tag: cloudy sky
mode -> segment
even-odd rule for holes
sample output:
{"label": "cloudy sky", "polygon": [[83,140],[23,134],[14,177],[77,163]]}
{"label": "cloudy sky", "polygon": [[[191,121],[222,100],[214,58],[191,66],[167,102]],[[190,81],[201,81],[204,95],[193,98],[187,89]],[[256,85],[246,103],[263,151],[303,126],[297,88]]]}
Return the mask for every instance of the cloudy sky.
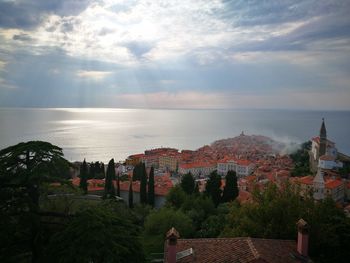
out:
{"label": "cloudy sky", "polygon": [[272,0],[268,1],[256,0],[158,0],[98,0],[0,0],[0,107],[110,107],[165,108],[266,108],[350,110],[350,0]]}

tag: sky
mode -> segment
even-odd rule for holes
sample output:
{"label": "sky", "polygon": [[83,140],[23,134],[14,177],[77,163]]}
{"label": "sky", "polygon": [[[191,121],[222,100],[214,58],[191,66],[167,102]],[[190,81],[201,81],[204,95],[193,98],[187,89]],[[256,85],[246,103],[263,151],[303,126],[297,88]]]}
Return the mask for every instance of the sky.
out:
{"label": "sky", "polygon": [[263,109],[350,110],[350,0],[233,0],[158,0],[98,0],[0,0],[0,107],[105,107],[128,108]]}

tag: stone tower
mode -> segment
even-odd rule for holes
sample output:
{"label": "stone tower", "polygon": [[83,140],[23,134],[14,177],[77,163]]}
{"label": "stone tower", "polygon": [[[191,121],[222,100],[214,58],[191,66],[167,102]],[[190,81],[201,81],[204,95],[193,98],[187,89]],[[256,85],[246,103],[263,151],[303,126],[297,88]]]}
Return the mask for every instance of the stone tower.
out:
{"label": "stone tower", "polygon": [[324,120],[324,118],[322,118],[322,123],[320,131],[320,140],[319,151],[319,155],[317,156],[321,157],[321,156],[326,154],[327,140],[327,134],[325,125]]}

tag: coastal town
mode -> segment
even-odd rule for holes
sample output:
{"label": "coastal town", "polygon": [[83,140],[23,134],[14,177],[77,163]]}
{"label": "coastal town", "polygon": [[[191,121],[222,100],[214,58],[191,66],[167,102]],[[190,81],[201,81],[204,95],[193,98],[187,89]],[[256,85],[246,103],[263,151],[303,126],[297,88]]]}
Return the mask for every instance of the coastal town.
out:
{"label": "coastal town", "polygon": [[[350,181],[349,174],[342,173],[341,168],[349,166],[350,158],[344,154],[338,152],[335,143],[328,139],[325,122],[322,120],[320,131],[316,136],[310,139],[309,149],[305,149],[309,157],[307,164],[310,172],[296,176],[292,174],[296,165],[287,149],[291,146],[260,135],[247,135],[243,132],[237,137],[216,141],[210,145],[206,145],[196,150],[181,150],[170,148],[159,148],[147,150],[143,153],[132,154],[124,161],[115,164],[116,173],[122,179],[119,183],[121,199],[128,200],[128,193],[131,182],[134,195],[134,202],[138,204],[140,197],[140,180],[132,180],[134,167],[143,163],[149,173],[152,166],[154,168],[155,182],[155,207],[160,208],[165,204],[165,197],[174,186],[180,183],[182,176],[190,173],[195,179],[200,191],[204,191],[206,183],[210,174],[215,171],[222,177],[221,188],[225,186],[225,176],[230,171],[236,172],[239,191],[237,201],[244,202],[252,202],[252,192],[257,189],[262,192],[270,183],[282,187],[287,182],[299,187],[301,195],[312,195],[315,200],[320,200],[329,196],[341,206],[346,212],[350,214],[350,207],[348,203],[350,199]],[[93,179],[88,180],[88,193],[93,194],[101,194],[104,190],[104,179]],[[72,181],[74,185],[79,186],[80,179],[76,173]]]}

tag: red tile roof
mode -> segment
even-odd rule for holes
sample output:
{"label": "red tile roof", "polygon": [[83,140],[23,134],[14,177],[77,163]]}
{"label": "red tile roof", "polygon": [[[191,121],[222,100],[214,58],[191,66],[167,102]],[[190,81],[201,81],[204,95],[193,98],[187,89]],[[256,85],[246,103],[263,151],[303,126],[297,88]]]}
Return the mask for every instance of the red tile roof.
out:
{"label": "red tile roof", "polygon": [[330,179],[332,180],[327,180],[325,184],[325,187],[328,189],[334,189],[342,185],[343,183],[343,181],[339,179],[333,179],[335,180]]}
{"label": "red tile roof", "polygon": [[243,238],[220,238],[198,239],[178,239],[176,247],[178,253],[179,252],[192,248],[194,253],[176,261],[180,263],[188,263],[192,262],[203,263],[209,263],[213,262],[220,263],[231,262],[250,263],[293,263],[300,262],[291,256],[291,254],[297,255],[296,248],[296,242],[291,240],[256,239],[258,238],[241,237]]}
{"label": "red tile roof", "polygon": [[323,155],[318,159],[326,161],[333,161],[336,159],[332,156],[328,155]]}
{"label": "red tile roof", "polygon": [[237,200],[241,203],[246,203],[251,201],[252,199],[252,194],[246,191],[240,190],[239,191],[239,196],[238,194]]}
{"label": "red tile roof", "polygon": [[179,165],[179,168],[186,169],[206,167],[215,167],[215,163],[205,162],[193,162],[191,163],[184,163]]}
{"label": "red tile roof", "polygon": [[313,181],[314,177],[310,176],[306,176],[299,178],[299,179],[298,181],[302,184],[312,185],[313,183]]}
{"label": "red tile roof", "polygon": [[247,166],[251,164],[252,162],[248,160],[242,159],[240,159],[236,161],[237,164],[243,166]]}

